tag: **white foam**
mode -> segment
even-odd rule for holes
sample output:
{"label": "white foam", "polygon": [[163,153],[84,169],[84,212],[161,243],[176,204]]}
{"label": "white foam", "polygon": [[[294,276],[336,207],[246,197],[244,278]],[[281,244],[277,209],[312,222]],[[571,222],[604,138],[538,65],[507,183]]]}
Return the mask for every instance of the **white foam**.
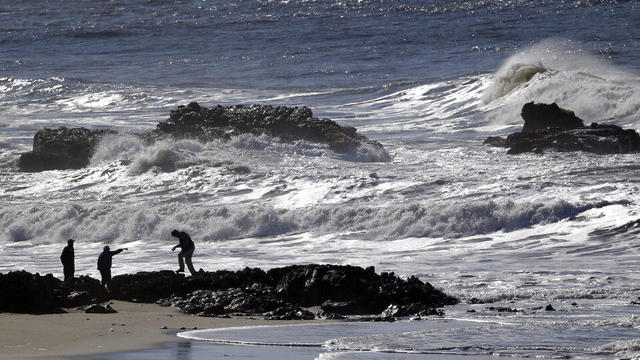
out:
{"label": "white foam", "polygon": [[509,58],[493,76],[493,85],[484,92],[485,109],[488,118],[494,125],[521,124],[520,111],[523,104],[531,101],[547,103],[556,102],[562,107],[572,110],[588,124],[592,122],[615,122],[637,126],[635,119],[640,112],[640,77],[599,60],[580,49],[580,45],[571,41],[554,39],[541,42],[531,47],[518,52]]}

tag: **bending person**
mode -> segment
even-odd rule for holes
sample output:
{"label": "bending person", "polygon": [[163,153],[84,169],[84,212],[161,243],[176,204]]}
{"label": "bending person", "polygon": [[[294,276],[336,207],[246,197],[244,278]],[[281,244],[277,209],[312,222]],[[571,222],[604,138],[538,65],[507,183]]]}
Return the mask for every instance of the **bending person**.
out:
{"label": "bending person", "polygon": [[117,254],[121,253],[123,251],[128,249],[126,248],[122,248],[111,252],[109,246],[105,246],[102,253],[99,256],[97,264],[97,267],[100,272],[102,279],[102,285],[106,286],[107,288],[111,280],[111,275],[112,257]]}
{"label": "bending person", "polygon": [[179,239],[179,244],[175,245],[172,249],[173,252],[178,247],[182,248],[179,254],[178,253],[179,268],[176,272],[184,272],[184,262],[186,262],[188,268],[192,276],[196,274],[196,271],[193,266],[192,261],[192,256],[195,249],[194,243],[188,234],[174,229],[171,233],[172,236]]}

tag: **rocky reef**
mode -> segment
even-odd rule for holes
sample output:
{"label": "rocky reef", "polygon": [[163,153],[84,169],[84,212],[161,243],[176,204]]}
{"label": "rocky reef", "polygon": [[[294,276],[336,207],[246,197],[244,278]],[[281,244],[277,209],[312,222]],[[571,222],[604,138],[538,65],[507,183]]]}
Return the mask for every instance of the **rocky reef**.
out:
{"label": "rocky reef", "polygon": [[[208,108],[193,102],[185,106],[180,106],[171,112],[168,120],[159,123],[152,132],[135,134],[149,142],[168,137],[196,139],[204,142],[216,139],[227,140],[236,135],[248,133],[256,135],[266,134],[287,141],[304,140],[315,143],[327,144],[334,152],[343,153],[351,151],[364,144],[383,149],[382,145],[359,134],[354,127],[341,126],[329,119],[320,119],[314,116],[308,107],[278,107],[258,105],[219,106]],[[111,130],[92,130],[84,128],[72,128],[60,127],[56,129],[40,129],[34,136],[33,151],[21,155],[18,164],[22,171],[31,172],[59,169],[75,169],[87,166],[100,139],[108,134],[116,134]]]}
{"label": "rocky reef", "polygon": [[314,306],[321,306],[321,316],[334,319],[356,314],[374,314],[386,321],[395,317],[415,315],[421,316],[443,314],[437,308],[457,303],[457,299],[442,292],[414,277],[403,279],[392,273],[376,273],[372,267],[366,268],[351,266],[325,265],[312,264],[288,266],[265,271],[255,268],[248,268],[238,271],[201,272],[197,276],[189,277],[169,271],[144,272],[115,276],[112,280],[109,293],[96,280],[82,275],[72,284],[66,284],[50,275],[42,276],[22,271],[0,274],[0,312],[45,313],[59,312],[61,308],[83,306],[113,299],[138,302],[156,302],[166,306],[173,305],[185,313],[203,316],[248,315],[262,315],[266,319],[313,319],[316,315],[303,308]]}
{"label": "rocky reef", "polygon": [[488,137],[483,144],[509,148],[507,154],[518,154],[531,152],[536,153],[542,153],[548,150],[562,152],[581,151],[599,154],[613,154],[640,151],[640,134],[631,129],[623,129],[616,125],[592,123],[588,126],[571,111],[560,108],[557,104],[537,104],[530,102],[523,106],[521,115],[525,123],[521,132],[510,134],[506,139],[501,137]]}

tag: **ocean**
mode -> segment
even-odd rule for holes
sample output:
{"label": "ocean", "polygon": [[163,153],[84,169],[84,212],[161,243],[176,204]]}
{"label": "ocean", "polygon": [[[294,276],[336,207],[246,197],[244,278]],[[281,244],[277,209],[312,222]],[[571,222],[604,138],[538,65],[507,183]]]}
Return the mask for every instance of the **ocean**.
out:
{"label": "ocean", "polygon": [[[130,248],[114,258],[113,274],[177,268],[171,229],[186,230],[196,242],[195,267],[210,270],[322,263],[370,266],[404,276],[415,275],[462,300],[441,318],[385,324],[331,325],[321,331],[307,330],[314,350],[263,346],[240,359],[276,351],[272,358],[292,358],[300,350],[312,359],[370,359],[459,358],[640,359],[640,320],[637,316],[640,284],[638,227],[619,233],[608,231],[640,218],[640,159],[637,154],[596,155],[582,152],[508,155],[505,149],[481,145],[486,136],[504,136],[522,129],[521,108],[526,102],[556,102],[589,122],[610,123],[632,129],[640,129],[640,2],[631,1],[422,0],[147,0],[0,0],[0,273],[19,269],[62,276],[59,255],[68,238],[76,239],[76,273],[97,276],[96,259],[104,245]],[[16,165],[20,154],[30,150],[36,130],[61,126],[115,129],[124,133],[147,131],[168,118],[170,111],[193,100],[204,106],[244,104],[308,106],[316,116],[330,118],[384,144],[386,151],[338,154],[323,145],[300,141],[289,143],[267,136],[242,135],[225,142],[201,143],[189,140],[146,145],[132,135],[111,136],[101,142],[87,169],[22,173]],[[208,340],[232,336],[238,343],[299,345],[299,328],[282,328],[277,331],[201,332],[181,336]],[[193,341],[194,359],[207,358],[215,345]],[[183,358],[180,351],[166,350],[166,358]],[[518,312],[498,312],[491,307],[510,307]]]}

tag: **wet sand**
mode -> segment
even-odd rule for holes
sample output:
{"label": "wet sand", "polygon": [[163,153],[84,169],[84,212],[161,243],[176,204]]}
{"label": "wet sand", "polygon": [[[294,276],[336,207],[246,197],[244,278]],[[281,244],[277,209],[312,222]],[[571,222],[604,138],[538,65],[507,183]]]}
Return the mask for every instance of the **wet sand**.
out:
{"label": "wet sand", "polygon": [[320,320],[304,321],[266,321],[259,317],[208,318],[181,314],[174,307],[164,307],[154,304],[141,304],[114,300],[112,306],[119,313],[111,314],[87,314],[82,311],[67,309],[69,313],[38,315],[0,313],[0,359],[33,358],[47,358],[52,359],[77,355],[99,354],[151,348],[165,342],[180,341],[175,334],[181,330],[246,326],[289,324],[299,324],[307,322],[324,322]]}

